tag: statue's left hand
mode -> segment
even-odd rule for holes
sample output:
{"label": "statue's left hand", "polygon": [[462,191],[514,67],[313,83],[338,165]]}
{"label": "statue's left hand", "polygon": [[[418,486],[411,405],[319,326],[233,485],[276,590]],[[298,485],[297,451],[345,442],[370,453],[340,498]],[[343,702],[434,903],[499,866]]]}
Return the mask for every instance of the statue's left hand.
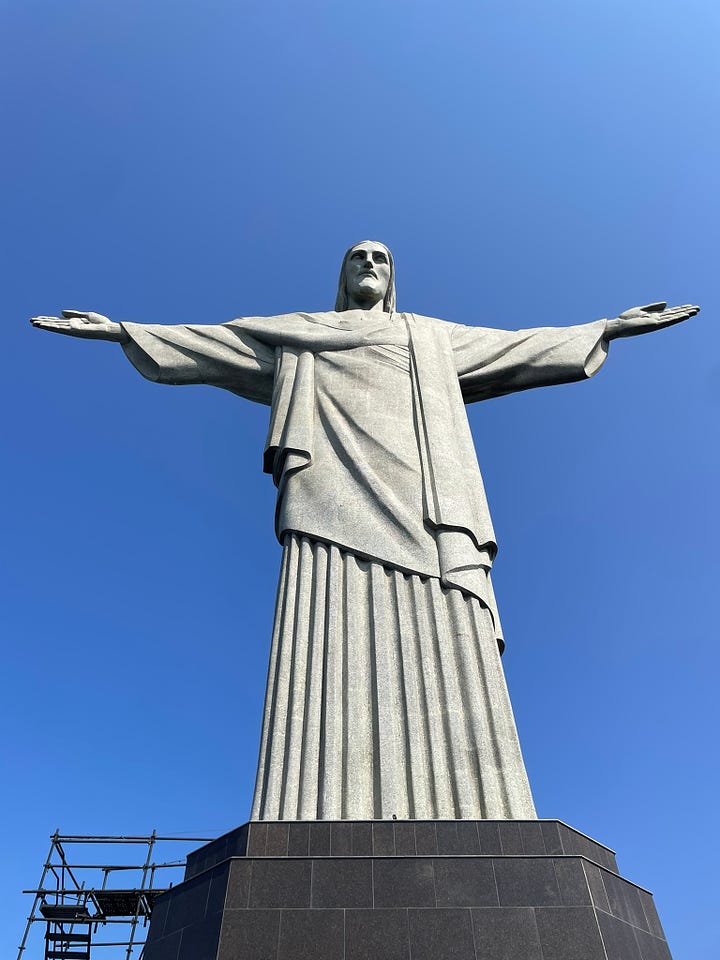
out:
{"label": "statue's left hand", "polygon": [[697,314],[700,310],[699,306],[689,304],[668,308],[666,303],[660,302],[639,307],[635,307],[625,311],[616,318],[607,321],[605,339],[610,340],[620,337],[633,336],[650,332],[679,323]]}

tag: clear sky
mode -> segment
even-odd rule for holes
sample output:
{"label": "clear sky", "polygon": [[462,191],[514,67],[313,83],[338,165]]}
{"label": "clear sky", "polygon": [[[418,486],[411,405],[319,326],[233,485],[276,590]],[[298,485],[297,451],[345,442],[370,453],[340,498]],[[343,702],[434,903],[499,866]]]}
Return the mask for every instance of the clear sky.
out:
{"label": "clear sky", "polygon": [[399,308],[466,323],[509,328],[588,321],[656,300],[701,303],[702,315],[672,330],[613,344],[605,369],[592,381],[490,401],[469,411],[500,545],[495,582],[507,639],[506,670],[539,816],[561,819],[616,849],[623,874],[654,892],[675,960],[714,960],[720,953],[717,913],[718,679],[718,419],[720,412],[718,298],[720,8],[715,0],[454,0],[348,4],[326,0],[171,0],[3,0],[0,4],[2,100],[3,426],[2,724],[3,888],[0,894],[0,954],[13,957],[31,901],[18,891],[36,883],[50,832],[218,834],[247,820],[255,770],[279,550],[272,533],[274,489],[260,468],[268,410],[212,388],[163,388],[141,380],[114,344],[81,342],[32,330],[26,317],[72,307],[141,322],[223,322],[234,317],[331,308],[343,249],[366,236],[385,241],[397,258]]}

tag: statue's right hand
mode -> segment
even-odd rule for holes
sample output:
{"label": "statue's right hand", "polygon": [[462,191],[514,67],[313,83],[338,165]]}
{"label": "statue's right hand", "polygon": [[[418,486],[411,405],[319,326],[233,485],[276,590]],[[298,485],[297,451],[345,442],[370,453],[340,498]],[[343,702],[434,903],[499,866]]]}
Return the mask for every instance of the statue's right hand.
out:
{"label": "statue's right hand", "polygon": [[39,316],[30,319],[31,324],[37,328],[70,336],[119,342],[127,342],[128,336],[121,325],[98,313],[69,310],[63,310],[61,317],[51,317]]}

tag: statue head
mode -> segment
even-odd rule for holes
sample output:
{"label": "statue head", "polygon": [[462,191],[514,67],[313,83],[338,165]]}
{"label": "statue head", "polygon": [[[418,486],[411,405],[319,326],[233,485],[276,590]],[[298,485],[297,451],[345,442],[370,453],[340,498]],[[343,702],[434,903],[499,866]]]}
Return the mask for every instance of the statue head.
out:
{"label": "statue head", "polygon": [[394,261],[391,253],[385,245],[376,241],[361,241],[348,249],[343,258],[339,279],[335,311],[340,312],[347,310],[351,301],[356,303],[366,299],[370,302],[374,297],[376,302],[382,296],[384,312],[392,312],[396,305],[395,276]]}

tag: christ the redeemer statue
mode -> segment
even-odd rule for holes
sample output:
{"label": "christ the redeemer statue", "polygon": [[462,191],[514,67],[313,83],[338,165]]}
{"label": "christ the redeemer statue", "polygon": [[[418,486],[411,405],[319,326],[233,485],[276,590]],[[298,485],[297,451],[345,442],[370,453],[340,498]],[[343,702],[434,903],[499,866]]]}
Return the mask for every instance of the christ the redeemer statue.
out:
{"label": "christ the redeemer statue", "polygon": [[698,307],[654,304],[585,325],[509,331],[462,325],[395,310],[394,260],[384,244],[368,241],[353,245],[343,259],[334,312],[243,318],[219,325],[145,325],[113,322],[98,314],[74,311],[31,320],[35,327],[79,337],[117,341],[143,377],[165,384],[210,384],[272,407],[264,462],[277,487],[276,532],[283,551],[252,819],[264,820],[417,819],[526,819],[536,817],[500,659],[503,642],[490,576],[496,545],[464,404],[531,388],[582,380],[601,368],[611,339],[644,333],[680,322],[697,313]]}

